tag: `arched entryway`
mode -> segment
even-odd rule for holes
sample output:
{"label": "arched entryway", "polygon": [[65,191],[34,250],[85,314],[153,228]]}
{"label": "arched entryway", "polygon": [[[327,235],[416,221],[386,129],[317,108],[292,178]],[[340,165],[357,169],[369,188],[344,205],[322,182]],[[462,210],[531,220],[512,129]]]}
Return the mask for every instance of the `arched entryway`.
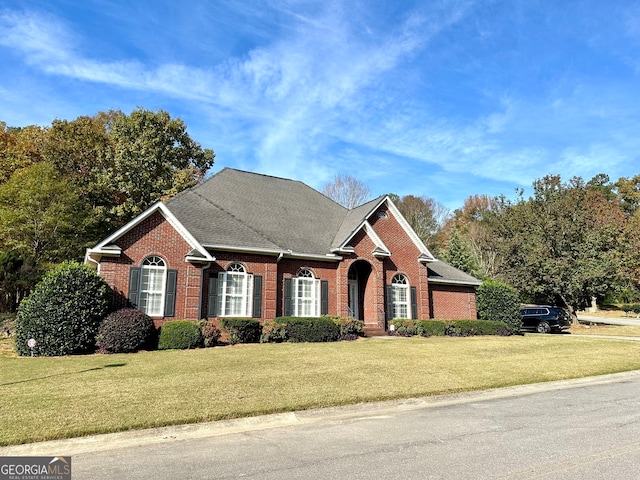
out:
{"label": "arched entryway", "polygon": [[367,262],[359,259],[350,266],[348,274],[348,298],[349,316],[366,322],[372,315],[370,302],[369,298],[371,294],[368,287],[372,271],[371,265]]}

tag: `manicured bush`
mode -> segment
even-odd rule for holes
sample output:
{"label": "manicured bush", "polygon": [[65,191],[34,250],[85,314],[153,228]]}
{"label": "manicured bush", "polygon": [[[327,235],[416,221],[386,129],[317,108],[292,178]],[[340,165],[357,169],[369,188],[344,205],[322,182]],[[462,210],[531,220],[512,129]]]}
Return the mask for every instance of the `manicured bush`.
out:
{"label": "manicured bush", "polygon": [[113,312],[104,318],[100,324],[96,343],[99,350],[105,353],[124,353],[135,352],[141,349],[150,349],[155,348],[157,341],[157,331],[151,318],[147,315],[139,310],[131,308],[125,308]]}
{"label": "manicured bush", "polygon": [[417,327],[418,329],[417,334],[425,337],[436,336],[442,336],[446,335],[447,323],[443,321],[439,320],[423,320],[418,323]]}
{"label": "manicured bush", "polygon": [[503,322],[509,326],[513,333],[518,333],[522,326],[522,317],[520,311],[520,304],[518,292],[511,286],[496,280],[489,280],[484,282],[478,287],[476,298],[478,317],[482,320],[490,320]]}
{"label": "manicured bush", "polygon": [[261,331],[261,326],[259,320],[247,318],[223,318],[221,321],[221,326],[224,331],[228,333],[229,343],[233,344],[244,343],[256,343],[260,341]]}
{"label": "manicured bush", "polygon": [[394,326],[394,330],[389,329],[389,335],[402,336],[460,336],[491,335],[499,335],[504,336],[513,334],[510,327],[503,322],[476,320],[418,320],[394,319],[390,324]]}
{"label": "manicured bush", "polygon": [[205,348],[212,347],[218,344],[221,336],[220,330],[215,323],[205,320],[201,320],[199,323],[200,330],[202,335],[203,345]]}
{"label": "manicured bush", "polygon": [[[15,347],[19,355],[32,355],[55,356],[91,352],[95,349],[96,337],[100,322],[109,311],[110,306],[111,292],[106,282],[90,267],[74,262],[68,262],[58,266],[46,274],[30,295],[21,302],[18,310]],[[27,343],[31,338],[37,342],[32,350]]]}
{"label": "manicured bush", "polygon": [[283,323],[279,323],[275,321],[265,322],[262,326],[262,331],[260,339],[260,343],[279,343],[287,341],[287,336],[286,325]]}
{"label": "manicured bush", "polygon": [[99,350],[106,353],[124,353],[135,352],[143,348],[150,349],[154,348],[158,337],[156,329],[152,319],[143,312],[134,308],[123,308],[111,313],[100,323],[96,344]]}
{"label": "manicured bush", "polygon": [[294,342],[325,342],[338,341],[340,334],[340,328],[330,317],[280,317],[275,319],[276,322],[285,324],[287,341]]}
{"label": "manicured bush", "polygon": [[162,350],[175,349],[191,349],[200,347],[203,342],[200,326],[196,322],[185,320],[173,320],[165,323],[161,326],[158,345],[158,349]]}

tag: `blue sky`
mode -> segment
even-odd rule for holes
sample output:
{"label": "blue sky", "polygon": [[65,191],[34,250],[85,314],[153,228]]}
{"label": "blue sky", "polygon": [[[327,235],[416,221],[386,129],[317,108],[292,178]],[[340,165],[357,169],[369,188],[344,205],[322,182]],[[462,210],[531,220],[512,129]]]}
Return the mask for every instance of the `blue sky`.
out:
{"label": "blue sky", "polygon": [[186,122],[191,137],[217,152],[213,173],[226,166],[300,180],[318,189],[339,173],[353,176],[370,186],[373,195],[388,193],[426,195],[455,210],[471,194],[508,195],[547,174],[590,177],[605,172],[613,179],[640,174],[640,2],[631,0],[386,1],[292,0],[113,1],[109,0],[0,1],[0,120],[11,126],[48,125],[54,118],[71,119],[105,110],[162,109]]}

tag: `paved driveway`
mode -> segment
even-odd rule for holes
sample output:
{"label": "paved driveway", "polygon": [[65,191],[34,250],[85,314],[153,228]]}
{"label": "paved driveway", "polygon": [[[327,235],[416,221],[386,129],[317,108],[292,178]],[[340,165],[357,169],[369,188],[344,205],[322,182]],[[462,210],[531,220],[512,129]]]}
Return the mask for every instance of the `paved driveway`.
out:
{"label": "paved driveway", "polygon": [[606,317],[592,316],[579,314],[578,319],[583,323],[595,323],[611,325],[636,326],[640,327],[640,318],[632,317]]}

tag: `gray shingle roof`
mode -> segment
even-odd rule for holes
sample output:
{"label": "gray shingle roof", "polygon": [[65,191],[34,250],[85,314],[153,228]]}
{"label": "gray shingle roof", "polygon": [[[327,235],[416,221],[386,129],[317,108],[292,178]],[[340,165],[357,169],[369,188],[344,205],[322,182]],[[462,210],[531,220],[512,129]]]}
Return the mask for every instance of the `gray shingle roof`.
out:
{"label": "gray shingle roof", "polygon": [[[204,182],[183,192],[167,202],[166,206],[177,219],[202,246],[219,248],[230,247],[234,249],[245,248],[251,250],[280,252],[288,250],[300,254],[325,256],[344,244],[386,197],[380,197],[351,210],[345,208],[302,182],[226,168]],[[436,283],[479,285],[480,281],[442,261],[427,264],[429,281]]]}
{"label": "gray shingle roof", "polygon": [[294,252],[318,255],[329,254],[336,233],[349,210],[301,182],[226,168],[207,181],[180,194],[166,203],[167,207],[203,246],[229,246],[271,250],[290,250]]}
{"label": "gray shingle roof", "polygon": [[440,260],[436,262],[430,263],[427,265],[428,271],[428,278],[430,283],[454,284],[467,285],[479,286],[482,282],[474,277]]}

